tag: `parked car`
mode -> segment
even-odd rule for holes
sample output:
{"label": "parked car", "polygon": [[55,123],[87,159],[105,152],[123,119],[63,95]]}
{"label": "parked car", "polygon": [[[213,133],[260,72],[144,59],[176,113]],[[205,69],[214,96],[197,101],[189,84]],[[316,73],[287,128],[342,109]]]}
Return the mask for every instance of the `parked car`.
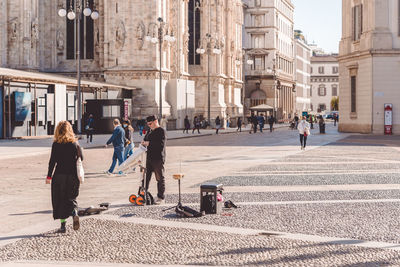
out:
{"label": "parked car", "polygon": [[333,119],[334,114],[336,114],[337,118],[338,119],[339,119],[339,115],[338,111],[335,111],[331,112],[326,115],[326,119]]}

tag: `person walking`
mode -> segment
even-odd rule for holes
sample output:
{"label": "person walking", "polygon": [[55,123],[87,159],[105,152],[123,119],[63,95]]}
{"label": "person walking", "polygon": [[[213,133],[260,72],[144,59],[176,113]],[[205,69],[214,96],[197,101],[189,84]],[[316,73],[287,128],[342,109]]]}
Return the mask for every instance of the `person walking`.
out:
{"label": "person walking", "polygon": [[309,129],[314,129],[313,124],[313,115],[309,115],[309,121],[311,128]]}
{"label": "person walking", "polygon": [[306,121],[306,117],[304,115],[298,126],[298,129],[300,137],[301,150],[305,150],[307,139],[307,138],[310,133],[310,124]]}
{"label": "person walking", "polygon": [[143,136],[143,132],[145,124],[145,121],[140,117],[138,121],[137,120],[137,124],[139,131],[140,136]]}
{"label": "person walking", "polygon": [[295,129],[297,129],[299,121],[299,118],[297,114],[296,114],[294,118],[295,125]]}
{"label": "person walking", "polygon": [[60,219],[61,223],[61,228],[57,231],[61,233],[66,233],[66,221],[68,217],[72,216],[73,220],[73,229],[78,230],[80,226],[77,208],[78,208],[76,199],[79,194],[79,189],[80,183],[77,172],[77,161],[79,157],[83,161],[83,154],[75,136],[71,124],[67,121],[60,121],[57,126],[55,131],[48,168],[46,184],[51,184],[51,196],[54,220]]}
{"label": "person walking", "polygon": [[258,120],[258,122],[261,134],[263,132],[264,124],[265,124],[265,120],[263,114],[262,114],[257,118]]}
{"label": "person walking", "polygon": [[[111,175],[113,172],[117,162],[117,160],[120,166],[124,160],[124,152],[125,136],[125,132],[123,128],[121,127],[120,122],[118,119],[114,119],[113,124],[114,126],[114,130],[112,135],[105,145],[106,148],[109,144],[113,143],[114,151],[112,159],[112,163],[109,169],[110,170],[105,171],[106,174]],[[125,174],[121,171],[118,174],[122,176]]]}
{"label": "person walking", "polygon": [[273,130],[273,125],[275,121],[275,118],[271,115],[268,120],[269,125],[270,129],[270,132],[274,131]]}
{"label": "person walking", "polygon": [[149,185],[151,178],[153,171],[157,181],[157,199],[155,202],[156,206],[165,203],[165,187],[164,166],[166,154],[165,148],[166,144],[166,139],[165,130],[159,126],[158,121],[154,115],[146,118],[147,124],[150,128],[150,131],[146,134],[141,144],[147,147],[146,168],[146,191],[148,191]]}
{"label": "person walking", "polygon": [[221,127],[221,121],[218,115],[215,120],[216,128],[216,134],[218,134],[219,130]]}
{"label": "person walking", "polygon": [[319,126],[320,134],[325,134],[325,122],[322,116],[323,115],[320,115],[319,120]]}
{"label": "person walking", "polygon": [[88,120],[87,118],[85,129],[87,136],[87,143],[92,143],[94,128],[94,119],[92,114],[90,114]]}
{"label": "person walking", "polygon": [[226,121],[227,128],[231,127],[230,126],[230,119],[231,119],[229,115],[230,114],[227,114]]}
{"label": "person walking", "polygon": [[166,132],[167,130],[167,128],[168,120],[167,120],[165,115],[163,115],[160,121],[160,125]]}
{"label": "person walking", "polygon": [[125,133],[124,154],[123,160],[125,161],[127,158],[133,154],[133,149],[134,145],[133,140],[133,134],[134,130],[132,126],[131,125],[130,120],[126,120],[123,122],[123,126]]}
{"label": "person walking", "polygon": [[[258,122],[257,117],[253,114],[255,113],[252,113],[250,118],[250,122],[252,125],[253,132],[255,133],[257,132],[257,128]],[[250,132],[251,134],[251,131]]]}
{"label": "person walking", "polygon": [[186,114],[184,121],[184,128],[183,132],[184,134],[186,130],[187,135],[188,133],[189,128],[190,130],[190,122],[187,115]]}
{"label": "person walking", "polygon": [[338,119],[337,114],[335,113],[333,114],[334,126],[336,126]]}
{"label": "person walking", "polygon": [[238,117],[237,122],[237,128],[238,126],[237,131],[240,131],[241,133],[242,128],[241,130],[242,126],[242,121],[241,117]]}
{"label": "person walking", "polygon": [[200,121],[196,115],[193,120],[193,126],[192,135],[197,128],[198,134],[200,134]]}

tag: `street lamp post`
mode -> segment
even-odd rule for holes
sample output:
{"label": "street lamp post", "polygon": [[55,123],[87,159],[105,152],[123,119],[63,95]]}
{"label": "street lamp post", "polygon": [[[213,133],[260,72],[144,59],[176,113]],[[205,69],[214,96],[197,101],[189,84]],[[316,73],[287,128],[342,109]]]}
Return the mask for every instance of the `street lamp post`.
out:
{"label": "street lamp post", "polygon": [[273,66],[272,71],[269,67],[267,71],[272,74],[273,78],[274,100],[274,110],[273,115],[276,120],[277,118],[276,119],[277,109],[277,98],[276,91],[277,87],[276,82],[277,79],[276,74],[276,60],[274,57],[273,62]]}
{"label": "street lamp post", "polygon": [[73,6],[73,1],[70,2],[70,6],[68,11],[63,7],[58,10],[58,14],[61,18],[67,16],[68,20],[76,20],[77,33],[76,44],[76,49],[77,71],[77,82],[78,106],[77,131],[78,135],[82,133],[82,107],[81,86],[81,55],[80,57],[81,43],[80,39],[81,37],[81,29],[80,25],[82,13],[86,17],[90,16],[94,20],[98,19],[99,15],[98,10],[91,10],[89,6],[89,2],[87,1],[84,9],[82,9],[81,0],[75,0]]}
{"label": "street lamp post", "polygon": [[[164,40],[171,43],[176,41],[174,40],[176,40],[172,32],[170,36],[167,29],[165,36],[164,33],[164,29],[167,24],[164,21],[160,16],[157,20],[158,24],[154,23],[150,23],[148,29],[147,34],[145,38],[145,40],[150,42],[154,44],[159,43],[159,121],[161,121],[162,115],[162,66],[163,62],[162,47]],[[152,26],[156,27],[156,32],[155,30],[151,28]],[[155,37],[156,33],[157,31],[157,36],[158,38]],[[150,31],[153,30],[153,32]]]}
{"label": "street lamp post", "polygon": [[[221,54],[221,50],[218,43],[218,40],[212,37],[211,34],[207,33],[205,37],[201,40],[200,41],[199,48],[195,49],[197,54],[202,54],[207,53],[207,75],[208,93],[207,91],[208,99],[208,103],[207,118],[208,124],[210,127],[211,123],[211,94],[210,73],[210,55],[213,54]],[[211,45],[214,40],[215,44],[215,45],[213,49],[211,49]]]}
{"label": "street lamp post", "polygon": [[[242,90],[242,104],[243,108],[242,117],[242,122],[246,121],[245,120],[245,114],[244,110],[245,104],[245,93],[246,89],[245,87],[246,83],[245,78],[245,66],[244,62],[246,62],[249,66],[253,65],[254,61],[251,59],[247,59],[247,62],[246,59],[246,53],[244,49],[243,48],[243,53],[242,60],[243,64],[242,67],[242,83],[243,81]],[[239,65],[242,63],[239,61],[237,61],[237,65]]]}

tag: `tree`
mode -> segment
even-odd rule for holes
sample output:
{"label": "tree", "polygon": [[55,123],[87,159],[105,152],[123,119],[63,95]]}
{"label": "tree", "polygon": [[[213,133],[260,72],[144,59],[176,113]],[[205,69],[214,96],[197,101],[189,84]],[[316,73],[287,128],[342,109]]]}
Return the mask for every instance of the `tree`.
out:
{"label": "tree", "polygon": [[331,100],[330,104],[331,106],[331,110],[338,111],[339,109],[339,97],[333,97]]}

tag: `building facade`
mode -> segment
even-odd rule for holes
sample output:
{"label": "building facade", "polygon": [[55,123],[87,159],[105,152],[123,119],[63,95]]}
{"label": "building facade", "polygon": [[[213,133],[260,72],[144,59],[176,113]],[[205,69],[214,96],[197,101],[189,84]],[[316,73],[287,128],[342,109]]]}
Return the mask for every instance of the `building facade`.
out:
{"label": "building facade", "polygon": [[316,55],[311,57],[311,111],[314,113],[320,113],[324,114],[331,111],[336,110],[336,108],[330,104],[335,100],[339,98],[339,71],[338,62],[336,56],[338,55],[334,54],[332,55]]}
{"label": "building facade", "polygon": [[384,134],[384,104],[393,104],[393,133],[400,134],[400,92],[398,88],[400,81],[399,71],[400,51],[399,1],[371,0],[343,0],[343,26],[339,52],[340,86],[341,101],[339,102],[340,114],[339,130],[343,132],[351,132]]}
{"label": "building facade", "polygon": [[294,6],[290,0],[245,0],[245,21],[244,44],[247,59],[253,60],[253,64],[245,68],[246,85],[245,102],[247,113],[249,116],[249,108],[255,106],[262,104],[266,104],[272,107],[275,115],[278,120],[293,118],[295,110],[295,85],[294,48],[295,44],[294,40],[293,21]]}
{"label": "building facade", "polygon": [[303,112],[307,112],[311,111],[311,98],[310,94],[311,86],[311,79],[310,81],[311,73],[311,50],[302,34],[298,34],[300,35],[295,36],[295,54],[296,58],[295,62],[296,78],[296,86],[295,113],[300,116]]}
{"label": "building facade", "polygon": [[[74,76],[76,71],[76,20],[70,21],[65,17],[58,16],[58,8],[75,9],[78,1],[83,7],[88,3],[91,10],[98,10],[100,16],[96,21],[82,15],[81,28],[81,53],[82,77],[86,79],[139,88],[131,93],[132,111],[129,117],[134,119],[152,114],[159,114],[160,104],[162,105],[162,114],[168,118],[170,128],[183,127],[184,116],[205,115],[207,108],[208,71],[210,71],[212,117],[229,113],[234,116],[242,113],[241,98],[241,54],[242,4],[240,0],[221,1],[171,0],[154,0],[150,1],[136,0],[121,1],[117,0],[24,0],[20,1],[0,0],[0,32],[3,37],[0,41],[0,65],[4,67],[54,73]],[[211,54],[209,64],[205,55],[197,55],[195,50],[205,43],[207,33],[213,34],[209,43],[210,47],[220,49],[220,54]],[[174,36],[175,42],[164,39],[160,50],[159,25],[158,17],[163,19],[163,37]],[[99,95],[110,98],[123,97],[121,92],[106,92]]]}

